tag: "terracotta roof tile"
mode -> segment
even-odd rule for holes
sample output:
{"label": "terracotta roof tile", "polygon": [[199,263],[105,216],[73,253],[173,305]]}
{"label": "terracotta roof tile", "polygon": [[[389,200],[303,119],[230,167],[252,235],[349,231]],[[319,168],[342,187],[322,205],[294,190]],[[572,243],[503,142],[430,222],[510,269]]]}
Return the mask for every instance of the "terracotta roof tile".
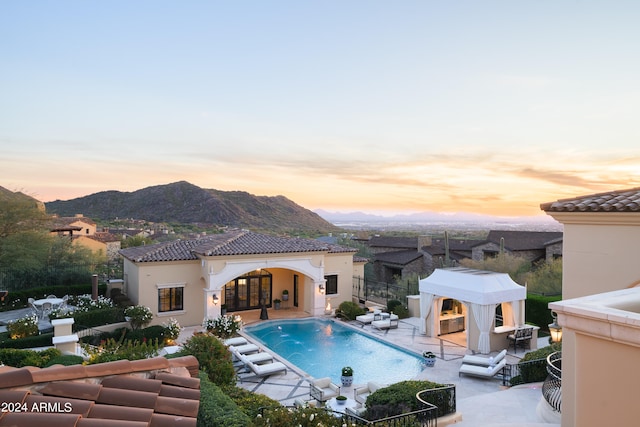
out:
{"label": "terracotta roof tile", "polygon": [[95,377],[113,375],[128,373],[132,372],[133,370],[130,360],[119,360],[116,361],[105,363],[92,364],[85,367],[88,377]]}
{"label": "terracotta roof tile", "polygon": [[155,379],[161,380],[165,384],[196,389],[200,388],[200,378],[186,377],[172,374],[164,372],[160,372],[155,375]]}
{"label": "terracotta roof tile", "polygon": [[154,413],[149,427],[195,427],[197,424],[197,418],[186,417],[173,415],[161,414]]}
{"label": "terracotta roof tile", "polygon": [[153,357],[155,358],[135,360],[130,362],[134,371],[144,371],[161,370],[169,368],[170,366],[169,360],[164,357]]}
{"label": "terracotta roof tile", "polygon": [[38,427],[42,426],[51,427],[77,427],[77,423],[82,418],[77,414],[58,414],[30,412],[9,412],[0,415],[0,427],[10,426],[13,427]]}
{"label": "terracotta roof tile", "polygon": [[153,379],[148,379],[136,377],[129,375],[121,375],[103,379],[101,383],[103,387],[127,389],[128,390],[144,391],[159,394],[163,385],[162,386],[162,381]]}
{"label": "terracotta roof tile", "polygon": [[545,203],[540,205],[542,210],[548,212],[636,212],[640,211],[640,187],[635,188],[600,193],[573,198],[561,199],[554,202]]}
{"label": "terracotta roof tile", "polygon": [[84,365],[72,365],[70,366],[56,365],[45,369],[40,369],[32,371],[33,382],[38,383],[55,381],[60,380],[68,380],[72,379],[85,378],[87,373]]}
{"label": "terracotta roof tile", "polygon": [[[8,425],[29,427],[45,425],[49,427],[63,426],[108,427],[177,426],[195,426],[200,402],[200,379],[190,375],[197,375],[199,361],[191,355],[172,359],[160,358],[130,362],[125,360],[93,365],[56,366],[42,369],[33,367],[4,369],[0,370],[0,399],[4,401],[26,402],[30,406],[47,409],[48,413],[31,412],[16,414],[0,414],[0,426]],[[68,409],[66,405],[71,405],[71,413],[65,413]],[[31,391],[21,390],[28,387]],[[11,390],[18,386],[20,390]]]}
{"label": "terracotta roof tile", "polygon": [[153,408],[156,406],[156,402],[158,395],[154,393],[122,389],[112,389],[114,388],[103,387],[100,392],[96,401],[96,403],[102,403],[111,405],[136,407],[143,408]]}
{"label": "terracotta roof tile", "polygon": [[192,417],[197,417],[200,402],[198,400],[175,398],[173,397],[157,396],[156,404],[154,408],[154,412],[172,415],[178,415]]}
{"label": "terracotta roof tile", "polygon": [[199,389],[188,388],[170,385],[162,384],[159,394],[161,396],[172,397],[185,399],[200,400],[200,393]]}
{"label": "terracotta roof tile", "polygon": [[26,399],[25,402],[30,409],[41,408],[41,412],[62,412],[78,414],[86,418],[94,405],[94,401],[56,397],[30,394]]}
{"label": "terracotta roof tile", "polygon": [[94,404],[87,418],[97,418],[113,420],[141,421],[147,423],[149,423],[153,414],[153,409],[148,408],[132,407],[98,404]]}
{"label": "terracotta roof tile", "polygon": [[38,392],[44,395],[72,398],[95,401],[99,394],[102,387],[100,384],[93,384],[81,382],[65,381],[61,381],[59,382],[52,382],[39,389]]}
{"label": "terracotta roof tile", "polygon": [[190,240],[179,240],[151,245],[127,248],[120,251],[121,255],[134,262],[156,262],[186,260],[198,260],[198,255],[207,256],[225,256],[255,254],[322,252],[334,253],[347,252],[357,252],[356,249],[326,243],[313,239],[279,237],[242,230],[234,230],[223,234],[208,236],[202,238]]}
{"label": "terracotta roof tile", "polygon": [[84,418],[80,418],[77,423],[76,427],[147,427],[149,424],[145,422],[137,421],[118,420],[110,419]]}
{"label": "terracotta roof tile", "polygon": [[33,380],[31,370],[25,368],[21,368],[15,369],[6,371],[0,374],[0,382],[3,388],[7,388],[28,385],[33,383]]}

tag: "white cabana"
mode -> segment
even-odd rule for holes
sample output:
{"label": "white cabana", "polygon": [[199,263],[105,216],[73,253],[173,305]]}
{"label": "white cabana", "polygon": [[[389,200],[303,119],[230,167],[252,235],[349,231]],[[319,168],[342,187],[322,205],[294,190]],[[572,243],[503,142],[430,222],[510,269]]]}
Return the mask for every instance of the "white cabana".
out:
{"label": "white cabana", "polygon": [[494,325],[495,312],[497,304],[502,304],[503,319],[504,325],[516,327],[524,324],[524,301],[526,297],[526,288],[513,281],[508,274],[457,267],[456,268],[436,269],[430,276],[419,281],[421,321],[420,325],[421,333],[427,333],[427,324],[431,321],[434,326],[431,330],[431,337],[439,334],[439,323],[434,320],[440,318],[440,307],[439,302],[444,298],[453,298],[465,304],[469,307],[472,314],[467,321],[473,319],[479,331],[478,350],[485,354],[490,352],[490,334]]}

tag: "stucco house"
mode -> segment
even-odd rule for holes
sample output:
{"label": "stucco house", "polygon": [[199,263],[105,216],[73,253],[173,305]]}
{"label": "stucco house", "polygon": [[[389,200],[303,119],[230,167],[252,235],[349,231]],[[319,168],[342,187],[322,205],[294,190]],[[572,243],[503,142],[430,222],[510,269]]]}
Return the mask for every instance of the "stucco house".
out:
{"label": "stucco house", "polygon": [[223,303],[228,312],[240,314],[247,310],[260,310],[264,299],[266,307],[271,308],[275,299],[282,299],[283,290],[289,291],[288,307],[315,316],[324,314],[328,306],[337,307],[342,301],[351,301],[353,276],[363,276],[366,259],[355,256],[356,249],[324,243],[318,240],[272,236],[244,230],[233,230],[223,233],[190,240],[180,240],[124,249],[119,252],[124,258],[124,290],[133,302],[150,307],[155,314],[153,323],[161,323],[169,317],[176,318],[183,327],[201,324],[204,317],[214,318],[220,315]]}
{"label": "stucco house", "polygon": [[559,200],[541,205],[541,209],[564,225],[563,272],[563,300],[549,305],[558,316],[558,323],[563,327],[561,426],[566,427],[573,426],[636,425],[640,416],[640,409],[634,392],[640,383],[640,372],[637,368],[640,357],[640,268],[639,258],[640,226],[640,187]]}
{"label": "stucco house", "polygon": [[89,218],[85,217],[81,214],[77,214],[72,217],[54,217],[50,228],[50,232],[59,236],[71,238],[73,243],[89,249],[96,255],[104,257],[108,260],[112,260],[118,258],[118,252],[121,248],[121,240],[117,235],[102,231],[97,231],[97,226],[95,222]]}

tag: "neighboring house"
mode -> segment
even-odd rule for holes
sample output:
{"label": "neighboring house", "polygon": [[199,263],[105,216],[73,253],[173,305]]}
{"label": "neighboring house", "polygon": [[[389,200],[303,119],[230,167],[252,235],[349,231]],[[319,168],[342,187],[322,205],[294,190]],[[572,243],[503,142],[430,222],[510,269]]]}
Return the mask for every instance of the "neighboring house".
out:
{"label": "neighboring house", "polygon": [[385,282],[392,282],[395,277],[404,278],[416,274],[423,276],[430,274],[437,268],[452,267],[460,264],[462,259],[472,259],[478,261],[491,257],[495,257],[499,252],[503,239],[505,252],[521,257],[531,262],[536,262],[542,260],[551,260],[562,256],[563,232],[544,232],[491,230],[486,239],[482,241],[465,239],[448,239],[448,256],[446,248],[445,239],[425,236],[413,237],[372,237],[367,243],[374,256],[373,260],[374,270],[377,280]]}
{"label": "neighboring house", "polygon": [[499,254],[501,245],[504,245],[504,249],[506,253],[523,258],[530,262],[534,263],[543,260],[549,261],[562,256],[562,248],[563,232],[555,232],[522,231],[500,230],[491,230],[488,235],[485,241],[474,245],[472,249],[472,257],[474,261],[481,261],[488,258],[494,258]]}
{"label": "neighboring house", "polygon": [[563,327],[562,372],[562,404],[561,423],[563,427],[576,426],[584,427],[610,425],[636,425],[640,416],[640,410],[635,392],[640,382],[640,372],[637,368],[640,352],[640,274],[639,252],[640,232],[640,188],[584,196],[542,204],[541,209],[564,225],[563,260],[563,300],[549,305],[558,315],[558,323]]}
{"label": "neighboring house", "polygon": [[61,235],[91,235],[95,234],[97,228],[96,223],[92,220],[83,216],[82,214],[77,214],[73,217],[54,217],[52,221],[51,232]]}
{"label": "neighboring house", "polygon": [[95,255],[102,256],[109,260],[116,259],[121,246],[121,242],[119,236],[106,232],[98,232],[96,223],[90,219],[85,217],[81,213],[73,217],[54,217],[50,228],[50,232],[65,237],[71,238],[74,243],[90,249]]}
{"label": "neighboring house", "polygon": [[135,303],[150,307],[155,315],[154,323],[160,323],[168,317],[174,317],[184,326],[200,325],[204,317],[217,317],[220,313],[221,305],[225,303],[228,313],[261,309],[263,299],[269,308],[275,299],[280,299],[284,289],[289,290],[289,307],[315,316],[323,314],[328,304],[337,306],[344,301],[351,301],[353,276],[364,276],[365,259],[354,256],[356,249],[329,244],[310,239],[278,237],[242,230],[234,230],[191,240],[181,240],[123,249],[119,252],[124,258],[124,290]]}
{"label": "neighboring house", "polygon": [[74,243],[78,244],[91,250],[96,255],[104,256],[109,260],[119,259],[119,251],[121,248],[121,241],[119,236],[106,232],[96,232],[92,235],[84,236],[85,235],[74,236],[73,239]]}

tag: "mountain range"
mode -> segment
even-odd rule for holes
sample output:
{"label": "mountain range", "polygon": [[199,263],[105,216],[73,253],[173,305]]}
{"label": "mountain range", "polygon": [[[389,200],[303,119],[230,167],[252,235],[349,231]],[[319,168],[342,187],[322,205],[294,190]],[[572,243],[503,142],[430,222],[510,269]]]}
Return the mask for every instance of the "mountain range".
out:
{"label": "mountain range", "polygon": [[284,196],[257,196],[241,191],[223,191],[212,189],[204,189],[184,181],[168,184],[148,187],[133,192],[105,191],[66,201],[59,200],[45,203],[47,213],[62,216],[72,216],[80,214],[93,219],[108,220],[119,218],[133,218],[156,222],[195,223],[244,228],[277,232],[318,232],[325,233],[337,231],[338,228],[315,213],[298,205]]}

